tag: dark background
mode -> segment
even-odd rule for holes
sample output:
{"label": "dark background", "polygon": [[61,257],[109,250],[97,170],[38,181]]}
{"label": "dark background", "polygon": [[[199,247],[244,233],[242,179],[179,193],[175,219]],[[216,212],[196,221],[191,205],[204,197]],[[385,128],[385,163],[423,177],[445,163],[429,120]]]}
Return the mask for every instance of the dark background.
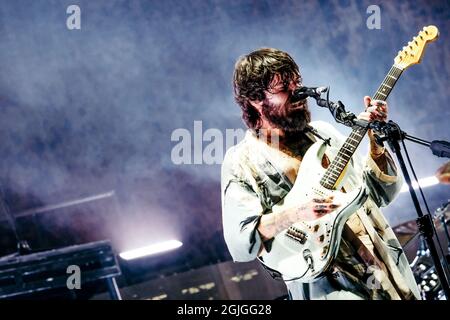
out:
{"label": "dark background", "polygon": [[[124,273],[121,282],[127,284],[230,260],[222,235],[220,203],[220,164],[173,164],[170,153],[177,142],[170,141],[174,129],[185,128],[193,134],[194,120],[202,121],[203,130],[244,128],[239,109],[233,101],[231,79],[234,63],[239,56],[261,47],[275,47],[289,52],[299,65],[306,86],[331,85],[331,99],[342,100],[350,111],[361,112],[363,95],[372,95],[393,63],[394,55],[425,26],[434,23],[440,30],[440,39],[428,46],[422,62],[405,72],[389,99],[391,118],[400,124],[404,131],[427,140],[450,139],[450,111],[448,104],[450,43],[449,34],[449,1],[221,1],[62,1],[0,0],[0,179],[4,200],[12,214],[16,216],[19,230],[35,251],[110,238],[118,252],[170,239],[178,239],[185,244],[173,252],[130,262],[121,261]],[[419,178],[432,176],[445,160],[434,157],[426,148],[407,143]],[[384,212],[393,226],[416,217],[409,195],[403,192]],[[15,252],[15,240],[4,215],[0,219],[0,256]],[[432,211],[449,198],[449,186],[438,185],[424,189]],[[375,3],[381,7],[381,30],[371,30],[366,27],[367,7]],[[81,30],[68,30],[66,8],[75,3],[81,8]],[[35,210],[44,207],[108,192],[108,197],[65,208]],[[333,121],[327,110],[319,110],[310,102],[314,120]],[[362,145],[361,152],[366,154],[368,146]],[[349,130],[338,127],[345,134]]]}

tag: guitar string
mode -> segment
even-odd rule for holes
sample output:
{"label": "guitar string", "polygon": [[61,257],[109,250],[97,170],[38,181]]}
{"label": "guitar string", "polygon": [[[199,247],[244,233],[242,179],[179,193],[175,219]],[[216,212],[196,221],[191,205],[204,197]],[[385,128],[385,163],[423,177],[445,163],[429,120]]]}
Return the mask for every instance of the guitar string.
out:
{"label": "guitar string", "polygon": [[[359,129],[354,129],[341,148],[338,153],[335,159],[331,163],[329,167],[324,175],[320,181],[322,185],[327,185],[332,187],[337,180],[341,174],[343,169],[347,164],[359,144],[364,136],[365,132],[361,135],[362,131],[366,131],[368,130],[363,130]],[[376,92],[373,99],[379,100],[383,97],[379,97],[381,92],[381,90],[386,83],[389,89],[384,91],[387,93],[382,93],[382,95],[385,95],[385,100],[387,98],[402,72],[402,70],[398,68],[393,65],[386,76]],[[346,154],[344,150],[350,151],[351,154],[349,158],[347,152]],[[354,147],[353,151],[348,148],[350,145],[353,149]],[[355,141],[357,143],[352,143],[351,141]],[[336,178],[332,177],[335,176]]]}

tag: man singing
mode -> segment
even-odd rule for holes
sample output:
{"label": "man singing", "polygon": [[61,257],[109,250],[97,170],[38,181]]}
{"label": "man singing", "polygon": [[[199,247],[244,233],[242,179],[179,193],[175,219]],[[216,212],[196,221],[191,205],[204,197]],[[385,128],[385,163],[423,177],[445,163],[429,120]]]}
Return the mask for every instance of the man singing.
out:
{"label": "man singing", "polygon": [[[265,48],[253,52],[240,58],[235,65],[233,81],[235,98],[242,110],[244,121],[248,127],[245,137],[241,142],[227,151],[222,167],[221,188],[224,237],[233,260],[237,262],[251,261],[270,248],[271,241],[280,232],[297,222],[314,220],[334,210],[340,206],[332,197],[325,199],[315,199],[277,213],[272,213],[272,207],[283,199],[295,183],[302,183],[297,176],[303,158],[309,147],[319,139],[328,139],[330,144],[322,160],[322,166],[326,168],[346,139],[330,124],[320,121],[311,122],[311,116],[306,99],[297,102],[292,92],[303,84],[297,63],[286,53],[277,49]],[[362,207],[352,214],[345,224],[337,256],[322,277],[311,283],[304,283],[300,280],[286,281],[290,299],[386,299],[405,300],[420,299],[420,295],[406,257],[398,241],[379,208],[387,205],[398,195],[402,182],[392,158],[387,150],[376,143],[372,133],[369,129],[370,151],[365,161],[359,154],[354,154],[343,183],[344,190],[348,192],[364,183],[369,191],[369,198]],[[372,100],[364,96],[365,110],[357,117],[369,121],[387,119],[388,107],[385,102]]]}

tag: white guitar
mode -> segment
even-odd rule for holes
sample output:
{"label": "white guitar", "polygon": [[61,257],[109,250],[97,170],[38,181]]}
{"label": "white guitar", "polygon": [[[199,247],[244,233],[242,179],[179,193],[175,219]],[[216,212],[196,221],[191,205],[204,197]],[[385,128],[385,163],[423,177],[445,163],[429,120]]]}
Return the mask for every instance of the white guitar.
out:
{"label": "white guitar", "polygon": [[[269,252],[264,252],[259,259],[264,264],[271,269],[280,273],[285,281],[297,279],[303,282],[312,282],[324,272],[336,256],[341,239],[342,230],[347,219],[364,204],[368,196],[365,185],[346,193],[341,192],[340,187],[349,161],[368,130],[355,126],[336,156],[326,170],[321,164],[326,148],[326,143],[318,141],[309,148],[302,160],[294,186],[281,203],[274,206],[272,212],[277,213],[315,198],[325,198],[333,194],[335,202],[342,204],[338,209],[313,221],[295,223],[275,236],[271,245]],[[439,32],[435,26],[427,26],[405,47],[398,54],[394,60],[394,64],[373,97],[378,100],[386,100],[398,79],[404,70],[414,64],[420,63],[426,44],[437,39]]]}

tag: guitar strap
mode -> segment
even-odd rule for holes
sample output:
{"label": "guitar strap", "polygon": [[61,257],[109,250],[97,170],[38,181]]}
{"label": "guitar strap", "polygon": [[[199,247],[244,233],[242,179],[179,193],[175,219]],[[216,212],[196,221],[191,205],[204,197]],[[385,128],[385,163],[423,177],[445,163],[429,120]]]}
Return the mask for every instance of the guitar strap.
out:
{"label": "guitar strap", "polygon": [[393,279],[397,279],[399,281],[394,281],[394,283],[390,283],[387,281],[388,285],[394,285],[400,292],[395,292],[397,295],[402,294],[403,298],[410,299],[413,295],[410,289],[407,285],[403,280],[403,276],[400,271],[396,263],[389,253],[383,250],[383,246],[382,241],[369,219],[368,215],[362,210],[357,211],[359,217],[363,223],[365,227],[368,234],[372,240],[375,248],[382,258],[384,263],[389,270],[392,275]]}

